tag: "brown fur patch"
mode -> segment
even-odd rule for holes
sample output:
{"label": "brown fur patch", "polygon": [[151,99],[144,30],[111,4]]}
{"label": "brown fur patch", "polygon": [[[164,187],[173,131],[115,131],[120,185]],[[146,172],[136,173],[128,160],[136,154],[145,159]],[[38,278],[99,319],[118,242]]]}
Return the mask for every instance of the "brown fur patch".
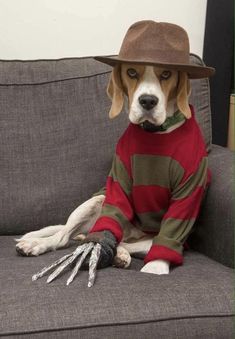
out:
{"label": "brown fur patch", "polygon": [[161,86],[161,88],[165,96],[167,102],[175,98],[176,98],[177,94],[178,73],[179,72],[171,70],[172,74],[171,77],[167,80],[161,80],[161,75],[164,70],[165,69],[158,70],[159,73],[158,78],[159,79]]}
{"label": "brown fur patch", "polygon": [[[121,76],[125,93],[128,97],[129,102],[129,106],[130,108],[133,98],[134,94],[137,88],[141,82],[145,70],[145,66],[141,65],[133,64],[122,64],[121,72]],[[136,70],[138,74],[138,78],[136,79],[131,79],[127,74],[127,70],[130,68],[132,68]]]}

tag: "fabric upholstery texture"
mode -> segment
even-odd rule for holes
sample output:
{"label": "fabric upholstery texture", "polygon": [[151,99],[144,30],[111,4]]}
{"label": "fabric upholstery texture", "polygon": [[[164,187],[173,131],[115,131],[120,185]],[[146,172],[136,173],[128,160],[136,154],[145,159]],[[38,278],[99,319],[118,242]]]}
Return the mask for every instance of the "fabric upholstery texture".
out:
{"label": "fabric upholstery texture", "polygon": [[167,276],[160,276],[139,272],[143,264],[143,260],[133,259],[130,269],[107,268],[98,271],[97,279],[94,288],[87,288],[88,276],[88,271],[81,271],[70,286],[66,287],[67,272],[50,284],[46,284],[46,277],[35,282],[31,282],[31,276],[47,263],[51,262],[71,251],[75,245],[66,249],[48,253],[38,257],[19,257],[14,249],[13,236],[0,236],[1,260],[0,278],[1,283],[0,306],[0,334],[11,335],[27,335],[31,338],[43,337],[54,338],[77,338],[154,338],[154,333],[160,338],[201,338],[206,339],[211,338],[226,339],[231,337],[233,314],[233,275],[232,270],[198,253],[189,251],[185,253],[185,264],[172,270],[171,274]]}
{"label": "fabric upholstery texture", "polygon": [[[80,204],[103,186],[109,172],[116,142],[128,124],[126,111],[112,121],[108,118],[110,102],[106,94],[106,90],[111,68],[90,58],[80,59],[72,59],[28,61],[0,61],[0,147],[1,151],[0,176],[1,201],[0,208],[0,234],[20,234],[46,226],[65,223],[69,214]],[[211,124],[208,91],[208,79],[192,80],[193,87],[191,101],[197,113],[196,117],[202,129],[208,148],[210,148],[211,133],[210,128]],[[192,63],[202,63],[198,57],[191,55]]]}

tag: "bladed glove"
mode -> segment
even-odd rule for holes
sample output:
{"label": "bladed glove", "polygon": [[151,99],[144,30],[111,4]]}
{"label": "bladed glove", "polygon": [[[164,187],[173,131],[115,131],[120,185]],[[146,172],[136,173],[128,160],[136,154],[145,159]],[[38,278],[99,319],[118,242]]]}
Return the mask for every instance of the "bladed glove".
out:
{"label": "bladed glove", "polygon": [[68,267],[72,265],[76,262],[75,266],[73,267],[72,272],[66,283],[68,285],[73,281],[78,272],[80,268],[89,269],[88,287],[92,287],[95,281],[97,268],[104,268],[112,265],[113,260],[116,254],[117,241],[114,235],[109,231],[101,231],[88,234],[86,238],[80,242],[76,249],[72,253],[68,254],[57,260],[34,275],[33,274],[32,280],[34,281],[42,277],[57,266],[56,270],[51,273],[47,279],[47,283],[49,283],[57,277]]}

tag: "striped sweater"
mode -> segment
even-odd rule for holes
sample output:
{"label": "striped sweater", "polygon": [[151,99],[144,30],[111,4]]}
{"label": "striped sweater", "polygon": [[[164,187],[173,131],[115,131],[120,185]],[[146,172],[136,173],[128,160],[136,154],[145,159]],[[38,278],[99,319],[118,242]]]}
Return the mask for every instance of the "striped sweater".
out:
{"label": "striped sweater", "polygon": [[118,143],[110,172],[106,184],[106,195],[100,216],[94,225],[90,232],[109,230],[114,234],[119,243],[123,237],[123,226],[133,225],[145,232],[154,234],[152,246],[144,259],[145,263],[157,259],[165,259],[176,265],[183,264],[183,246],[189,234],[198,215],[202,199],[206,188],[210,180],[210,173],[208,169],[208,160],[204,142],[198,125],[195,118],[192,106],[192,117],[184,122],[181,126],[169,133],[151,133],[144,130],[138,125],[130,123]]}

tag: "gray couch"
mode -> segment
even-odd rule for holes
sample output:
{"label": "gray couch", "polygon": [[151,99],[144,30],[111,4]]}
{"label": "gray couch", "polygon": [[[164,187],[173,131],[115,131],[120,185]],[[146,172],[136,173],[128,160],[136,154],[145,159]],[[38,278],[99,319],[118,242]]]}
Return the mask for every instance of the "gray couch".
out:
{"label": "gray couch", "polygon": [[[9,338],[127,338],[131,339],[144,338],[214,338],[232,338],[232,325],[234,313],[232,305],[233,269],[232,161],[233,153],[224,148],[211,144],[211,121],[208,80],[193,80],[191,102],[195,107],[209,153],[209,158],[213,179],[194,232],[190,239],[190,250],[186,251],[184,265],[174,268],[169,276],[159,276],[138,272],[143,265],[142,259],[133,259],[130,269],[125,270],[111,267],[99,271],[95,286],[87,289],[87,271],[81,271],[69,288],[65,286],[68,272],[47,286],[44,278],[35,282],[31,282],[31,276],[45,265],[71,251],[77,244],[72,243],[70,248],[48,253],[38,257],[21,257],[16,253],[14,239],[18,235],[49,225],[64,224],[69,214],[82,202],[104,185],[109,169],[115,144],[128,122],[125,112],[111,122],[108,117],[110,102],[105,93],[110,72],[110,68],[89,58],[75,58],[56,60],[21,61],[0,61],[0,174],[0,189],[1,193],[0,216],[0,335]],[[203,62],[193,54],[191,60],[199,64]]]}

